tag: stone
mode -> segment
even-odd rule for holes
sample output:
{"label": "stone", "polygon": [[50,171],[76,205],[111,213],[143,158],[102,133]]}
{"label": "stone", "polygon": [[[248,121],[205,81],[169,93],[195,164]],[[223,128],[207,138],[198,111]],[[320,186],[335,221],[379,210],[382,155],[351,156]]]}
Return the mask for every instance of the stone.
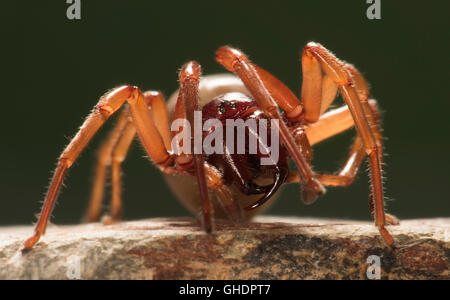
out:
{"label": "stone", "polygon": [[[396,248],[392,249],[386,246],[373,223],[336,220],[306,219],[267,216],[257,218],[252,223],[241,225],[218,223],[214,234],[207,235],[199,227],[199,222],[192,219],[154,219],[121,223],[109,226],[97,223],[72,226],[49,226],[46,234],[31,252],[21,253],[22,244],[33,232],[33,227],[0,227],[0,279],[212,279],[227,280],[250,279],[368,279],[372,273],[376,274],[378,260],[381,279],[450,279],[449,269],[450,255],[450,219],[409,220],[388,228],[396,241]],[[378,258],[370,261],[370,257]]]}

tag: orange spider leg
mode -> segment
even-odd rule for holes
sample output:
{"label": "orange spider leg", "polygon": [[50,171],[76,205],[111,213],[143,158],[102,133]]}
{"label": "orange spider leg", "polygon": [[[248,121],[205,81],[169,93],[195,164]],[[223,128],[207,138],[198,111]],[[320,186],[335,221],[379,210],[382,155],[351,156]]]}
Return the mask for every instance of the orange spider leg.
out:
{"label": "orange spider leg", "polygon": [[[104,224],[112,224],[121,220],[122,216],[122,206],[121,175],[122,173],[121,166],[136,135],[136,129],[132,122],[129,122],[123,132],[112,153],[112,195],[110,209],[110,215],[102,219]],[[164,97],[161,92],[153,91],[149,91],[144,94],[145,101],[150,110],[150,115],[160,134],[168,151],[171,149],[171,135],[169,127],[168,115]]]}
{"label": "orange spider leg", "polygon": [[[347,106],[344,106],[330,111],[321,116],[318,122],[300,126],[296,128],[294,128],[293,133],[299,147],[306,157],[311,158],[312,156],[312,146],[320,142],[336,135],[354,126],[353,118]],[[346,177],[351,174],[356,174],[360,164],[365,157],[365,153],[364,148],[360,149],[363,145],[359,137],[357,137],[355,141],[346,164],[343,170],[345,174],[341,173],[338,175],[328,175],[318,174],[317,176],[322,184],[334,186],[351,184],[347,179],[341,178],[340,175],[344,175]],[[288,183],[295,182],[300,182],[300,178],[297,172],[290,172],[288,179]]]}
{"label": "orange spider leg", "polygon": [[161,135],[167,150],[171,151],[172,147],[171,143],[172,139],[172,135],[170,129],[170,125],[167,107],[166,104],[165,99],[162,93],[155,91],[145,92],[144,96],[146,100],[148,106],[150,107],[151,117],[155,124],[158,130]]}
{"label": "orange spider leg", "polygon": [[[370,126],[376,141],[379,151],[379,155],[380,165],[382,165],[383,159],[383,138],[380,127],[380,113],[377,104],[376,100],[369,100],[369,86],[364,78],[356,68],[353,65],[347,64],[345,66],[352,76],[354,83],[355,88],[365,113],[368,122]],[[399,225],[400,221],[394,216],[386,213],[385,218],[387,223],[393,225]],[[372,194],[369,200],[369,204],[373,217],[376,218],[376,206],[374,198]]]}
{"label": "orange spider leg", "polygon": [[347,63],[345,66],[352,76],[354,83],[355,88],[363,108],[365,115],[370,126],[374,136],[376,140],[377,146],[379,150],[380,161],[384,160],[383,159],[383,138],[380,127],[380,114],[375,100],[369,100],[369,88],[367,83],[363,76],[359,72],[355,67]]}
{"label": "orange spider leg", "polygon": [[[359,137],[357,137],[354,142],[352,146],[348,157],[346,162],[342,168],[337,175],[331,174],[318,174],[317,177],[320,182],[324,185],[331,186],[349,186],[354,180],[356,176],[360,166],[366,156],[365,152],[364,147]],[[287,182],[288,183],[300,182],[300,178],[297,172],[290,172]]]}
{"label": "orange spider leg", "polygon": [[[174,120],[181,119],[185,119],[186,116],[185,111],[184,104],[182,100],[182,96],[179,92],[173,115],[172,119]],[[178,133],[176,132],[172,132],[173,135],[175,135]]]}
{"label": "orange spider leg", "polygon": [[279,132],[283,143],[286,147],[290,155],[296,163],[302,178],[302,187],[303,201],[308,204],[313,202],[321,195],[325,193],[325,189],[315,177],[310,165],[298,148],[292,135],[290,130],[282,120],[276,103],[264,85],[253,65],[242,52],[236,49],[224,46],[218,49],[216,53],[216,60],[228,70],[237,74],[255,99],[259,106],[270,119],[278,119]]}
{"label": "orange spider leg", "polygon": [[258,66],[254,64],[252,64],[258,74],[264,85],[269,92],[273,98],[286,114],[289,120],[294,121],[300,120],[303,116],[303,106],[300,101],[288,87],[277,78],[265,70]]}
{"label": "orange spider leg", "polygon": [[[270,93],[272,97],[282,109],[285,112],[288,119],[293,122],[300,121],[305,117],[307,121],[312,122],[317,121],[320,116],[326,111],[335,98],[337,93],[338,87],[330,76],[326,75],[322,77],[320,66],[319,67],[320,75],[315,74],[314,70],[312,75],[310,68],[308,68],[309,63],[305,61],[304,68],[304,76],[302,92],[302,99],[307,108],[305,109],[300,101],[286,85],[277,78],[254,63],[253,65],[264,85]],[[320,111],[318,108],[317,99],[320,99]],[[315,80],[319,80],[318,87]],[[319,96],[314,97],[314,94],[319,94]]]}
{"label": "orange spider leg", "polygon": [[86,222],[95,222],[100,219],[102,202],[104,195],[104,188],[107,175],[107,170],[112,161],[111,159],[113,150],[122,133],[128,122],[128,117],[129,113],[125,110],[123,110],[120,115],[116,125],[100,148],[97,155],[97,161],[91,195],[87,212],[85,218],[84,218]]}
{"label": "orange spider leg", "polygon": [[[136,133],[128,108],[125,108],[120,116],[116,126],[100,148],[98,153],[97,164],[90,202],[87,213],[85,218],[87,222],[95,222],[100,219],[101,211],[101,205],[103,198],[107,169],[112,163],[112,193],[110,211],[110,215],[103,219],[105,223],[110,223],[117,222],[121,217],[121,182],[120,178],[121,170],[121,166]],[[146,102],[149,107],[151,116],[161,135],[164,141],[164,144],[169,151],[171,137],[166,105],[163,95],[159,92],[153,91],[149,91],[144,94]]]}
{"label": "orange spider leg", "polygon": [[163,138],[153,120],[148,110],[148,105],[144,96],[140,91],[136,91],[135,96],[128,100],[133,121],[137,131],[140,140],[146,151],[154,163],[160,167],[163,167],[171,164],[172,157],[165,146]]}
{"label": "orange spider leg", "polygon": [[350,150],[349,155],[346,162],[342,168],[337,175],[327,174],[319,174],[318,178],[322,184],[330,186],[349,186],[354,180],[356,176],[360,166],[365,159],[366,155],[363,144],[359,135],[355,140]]}
{"label": "orange spider leg", "polygon": [[[316,144],[322,141],[338,134],[354,126],[353,118],[347,106],[344,106],[330,111],[321,116],[318,122],[306,125],[296,129],[293,134],[297,141],[301,141],[303,143],[298,143],[301,149],[307,153],[312,153],[311,147]],[[317,176],[320,182],[325,185],[338,186],[346,186],[351,183],[359,168],[359,167],[366,155],[361,141],[359,137],[357,137],[350,152],[350,155],[345,166],[339,175],[330,175],[318,174]],[[295,182],[299,180],[294,174],[290,174],[289,182]],[[306,136],[307,144],[304,139]]]}
{"label": "orange spider leg", "polygon": [[322,115],[318,122],[309,124],[305,126],[305,130],[309,141],[311,146],[320,142],[330,137],[338,134],[354,126],[354,122],[351,114],[347,106],[345,106],[332,110]]}
{"label": "orange spider leg", "polygon": [[303,76],[301,97],[305,108],[305,120],[311,123],[315,123],[328,108],[334,100],[337,93],[338,87],[331,76],[322,73],[320,62],[313,56],[302,55],[302,72]]}
{"label": "orange spider leg", "polygon": [[[318,122],[307,125],[304,130],[308,139],[311,144],[300,144],[301,149],[306,148],[307,152],[311,151],[310,147],[324,140],[353,127],[353,120],[350,112],[347,106],[335,109],[321,116]],[[328,186],[349,186],[354,180],[360,167],[366,156],[364,145],[360,137],[357,136],[351,148],[346,162],[337,175],[331,174],[318,174],[317,177],[322,184]],[[399,225],[399,220],[394,216],[386,214],[386,223],[393,225]],[[289,183],[301,181],[297,173],[292,172],[288,179]],[[375,111],[376,107],[375,101],[370,101],[370,105]],[[373,204],[370,202],[371,214],[374,215]],[[302,132],[297,131],[293,134],[297,138]]]}
{"label": "orange spider leg", "polygon": [[[102,222],[105,224],[112,224],[122,220],[122,179],[121,181],[122,172],[121,167],[136,134],[136,129],[132,122],[130,122],[125,129],[112,154],[112,193],[110,211],[110,215],[105,217]],[[169,119],[166,105],[164,97],[161,92],[151,91],[144,94],[145,101],[150,111],[150,116],[163,140],[165,148],[170,151],[172,147],[171,142],[171,135],[169,127]]]}
{"label": "orange spider leg", "polygon": [[[186,118],[186,113],[183,98],[181,93],[179,91],[178,95],[177,100],[172,118],[172,121],[179,120],[185,120]],[[178,155],[175,160],[178,167],[182,169],[187,168],[192,164],[193,159],[192,155],[183,152]],[[181,127],[178,131],[173,131],[172,134],[173,137],[178,134],[182,131]],[[183,145],[183,140],[179,141],[179,146],[182,147]]]}
{"label": "orange spider leg", "polygon": [[330,76],[326,75],[325,75],[322,80],[322,93],[321,104],[320,115],[321,115],[327,111],[327,110],[336,97],[338,89],[338,87]]}
{"label": "orange spider leg", "polygon": [[305,130],[305,126],[301,125],[299,126],[294,126],[292,129],[292,134],[298,147],[302,154],[310,164],[313,157],[313,153],[311,145]]}
{"label": "orange spider leg", "polygon": [[41,214],[35,228],[34,234],[25,243],[23,251],[30,250],[39,240],[44,233],[65,175],[67,171],[73,164],[79,155],[102,125],[106,122],[108,118],[122,106],[126,100],[130,106],[130,111],[141,141],[144,147],[152,160],[158,165],[166,165],[171,157],[165,147],[162,138],[152,120],[143,96],[138,88],[131,86],[124,86],[113,90],[101,98],[91,114],[87,118],[76,135],[66,148],[60,157],[53,177],[45,199]]}
{"label": "orange spider leg", "polygon": [[129,122],[124,130],[122,135],[116,145],[112,153],[112,166],[111,170],[112,190],[110,208],[110,214],[104,217],[101,221],[106,225],[115,223],[119,221],[122,217],[123,207],[121,196],[121,179],[122,173],[121,166],[126,157],[126,156],[134,138],[136,135],[136,129],[133,123]]}
{"label": "orange spider leg", "polygon": [[195,132],[194,127],[196,126],[194,115],[195,111],[201,111],[198,87],[202,70],[199,64],[195,62],[189,62],[184,65],[179,75],[180,85],[180,89],[179,94],[182,98],[185,111],[186,120],[191,124],[191,151],[195,168],[202,204],[203,225],[207,233],[212,232],[214,227],[213,220],[213,208],[208,193],[208,186],[204,166],[203,149],[203,145],[201,145],[201,154],[196,154],[194,140]]}
{"label": "orange spider leg", "polygon": [[314,65],[318,63],[327,75],[331,77],[338,86],[343,97],[346,102],[353,117],[357,131],[362,140],[367,154],[369,155],[373,194],[375,205],[375,222],[381,234],[388,245],[393,245],[394,241],[391,235],[385,228],[384,198],[383,194],[382,177],[380,155],[381,150],[372,130],[372,125],[369,121],[363,105],[354,86],[355,82],[351,74],[344,63],[339,60],[331,53],[322,46],[315,43],[309,43],[304,49],[302,57],[302,61],[308,62]]}
{"label": "orange spider leg", "polygon": [[[347,186],[351,184],[355,178],[358,170],[366,155],[363,143],[359,137],[357,137],[351,149],[349,158],[341,170],[338,175],[331,175],[319,174],[318,177],[322,184],[326,185]],[[356,88],[370,126],[373,131],[376,142],[380,150],[380,164],[382,164],[382,134],[379,126],[380,122],[380,115],[376,100],[368,100],[368,86],[364,79],[354,67],[350,65],[346,65],[347,69],[351,70],[352,76],[354,76]],[[322,136],[328,132],[333,136],[333,131],[345,126],[343,123],[351,122],[350,120],[335,122],[330,119],[329,129],[328,130],[320,124],[323,120],[327,119],[326,115],[322,116],[320,122],[309,125],[316,132],[311,132],[312,139],[320,130]],[[386,223],[392,225],[399,225],[400,223],[397,217],[390,214],[385,213]],[[371,195],[369,199],[369,206],[371,215],[376,219],[374,198]],[[316,143],[315,140],[312,144]]]}

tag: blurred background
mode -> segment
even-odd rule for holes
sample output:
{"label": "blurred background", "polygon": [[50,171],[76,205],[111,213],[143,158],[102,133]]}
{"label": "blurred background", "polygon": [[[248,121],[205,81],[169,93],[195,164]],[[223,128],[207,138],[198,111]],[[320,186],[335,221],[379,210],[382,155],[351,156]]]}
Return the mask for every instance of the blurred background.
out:
{"label": "blurred background", "polygon": [[[69,5],[63,0],[43,0],[39,1],[2,1],[1,15],[2,99],[0,158],[0,224],[31,224],[39,211],[47,185],[58,156],[102,94],[111,88],[126,83],[137,85],[144,90],[162,90],[168,97],[177,87],[177,71],[188,59],[201,62],[205,75],[225,71],[214,60],[215,49],[226,44],[243,49],[251,59],[272,72],[298,94],[300,90],[301,76],[300,54],[303,46],[310,41],[320,42],[339,57],[352,63],[365,75],[382,110],[386,152],[385,181],[388,211],[402,219],[450,216],[449,111],[449,32],[448,1],[434,1],[425,5],[410,1],[381,1],[381,20],[369,20],[366,15],[369,4],[364,0],[342,1],[249,1],[81,1],[81,20],[69,20],[65,14]],[[124,165],[125,219],[190,215],[173,196],[158,171],[146,158],[142,147],[135,142]],[[355,183],[347,188],[329,188],[326,195],[310,206],[302,205],[298,185],[286,186],[282,196],[267,213],[275,215],[310,216],[369,220],[367,199],[369,194],[367,168],[363,166]],[[114,122],[108,122],[93,140],[70,171],[54,213],[53,223],[79,223],[88,202],[96,150]],[[345,160],[354,132],[350,132],[322,143],[315,148],[315,171],[337,171]]]}

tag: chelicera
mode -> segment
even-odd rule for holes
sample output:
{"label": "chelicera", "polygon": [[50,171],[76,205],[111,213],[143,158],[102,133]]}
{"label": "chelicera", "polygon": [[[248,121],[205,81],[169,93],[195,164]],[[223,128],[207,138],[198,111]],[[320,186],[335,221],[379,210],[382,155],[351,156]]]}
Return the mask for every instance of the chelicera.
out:
{"label": "chelicera", "polygon": [[[139,88],[132,86],[123,86],[114,89],[104,95],[60,157],[52,180],[33,236],[26,241],[24,250],[30,250],[44,233],[65,174],[94,135],[112,114],[122,108],[117,124],[100,149],[91,199],[87,215],[87,221],[98,221],[101,213],[101,205],[107,169],[112,168],[112,197],[109,216],[103,220],[107,224],[119,221],[122,214],[120,183],[121,166],[130,145],[136,135],[151,160],[165,175],[169,185],[181,201],[193,212],[201,212],[201,221],[206,232],[213,232],[215,218],[225,218],[235,222],[246,221],[266,207],[283,184],[295,182],[300,183],[303,203],[310,204],[326,192],[324,186],[347,186],[352,183],[363,160],[369,156],[372,194],[369,198],[369,204],[375,223],[386,243],[392,247],[394,240],[385,228],[385,224],[398,224],[398,220],[385,212],[382,179],[382,163],[383,155],[379,113],[375,100],[369,100],[369,88],[364,78],[353,66],[338,59],[320,44],[310,42],[302,51],[302,67],[303,75],[301,101],[278,79],[251,61],[239,50],[227,46],[219,48],[216,53],[216,60],[235,75],[226,74],[201,77],[201,66],[193,61],[187,63],[179,73],[180,88],[167,103],[160,92],[141,92]],[[274,124],[279,135],[279,158],[271,165],[261,165],[258,160],[264,154],[231,154],[226,151],[222,154],[184,153],[175,154],[172,148],[172,138],[177,133],[171,131],[169,120],[185,119],[194,125],[196,111],[202,111],[203,120],[216,119],[222,122],[227,119],[279,120]],[[345,165],[337,174],[316,174],[311,166],[312,146],[354,126],[357,133]],[[328,109],[339,91],[347,105],[336,109]],[[289,158],[295,163],[297,170],[289,170],[288,165]],[[270,144],[270,140],[258,139],[258,143]],[[203,138],[212,133],[205,132]],[[195,133],[192,125],[192,138]]]}

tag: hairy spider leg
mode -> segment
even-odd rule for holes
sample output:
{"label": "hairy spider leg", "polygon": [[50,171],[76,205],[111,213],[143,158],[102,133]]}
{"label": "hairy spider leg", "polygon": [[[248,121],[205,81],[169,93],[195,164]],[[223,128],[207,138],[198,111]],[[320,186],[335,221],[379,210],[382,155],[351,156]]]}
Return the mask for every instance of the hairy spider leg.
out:
{"label": "hairy spider leg", "polygon": [[[368,90],[362,84],[362,76],[353,78],[356,73],[351,71],[349,65],[344,63],[338,59],[329,51],[319,44],[315,43],[308,43],[305,47],[302,54],[302,65],[307,65],[317,71],[317,67],[321,68],[327,76],[330,76],[338,87],[352,115],[359,136],[360,136],[366,152],[369,157],[372,193],[374,201],[374,209],[375,223],[384,239],[388,245],[393,245],[394,241],[391,235],[385,228],[386,219],[384,208],[384,200],[382,180],[381,153],[381,133],[375,121],[374,115],[367,101],[360,98],[361,91],[368,94]],[[316,98],[318,93],[313,91],[321,87],[317,86],[307,88],[310,100],[305,100],[314,103],[314,94]],[[315,111],[320,111],[322,108],[321,100],[318,106]],[[311,120],[315,119],[317,115],[313,114],[311,118]],[[318,103],[320,98],[317,98]]]}
{"label": "hairy spider leg", "polygon": [[94,178],[92,186],[90,199],[87,212],[84,218],[85,222],[95,222],[99,220],[101,215],[102,202],[104,197],[104,188],[107,176],[108,169],[110,168],[112,161],[112,153],[128,122],[128,111],[124,109],[121,113],[114,128],[100,147],[97,153],[97,162],[95,168]]}
{"label": "hairy spider leg", "polygon": [[39,219],[36,225],[34,233],[24,244],[24,251],[30,250],[38,241],[45,232],[48,222],[65,175],[67,171],[73,164],[79,155],[102,125],[127,101],[129,105],[132,118],[141,142],[149,156],[155,164],[164,166],[170,162],[171,156],[165,147],[163,140],[151,118],[148,108],[142,93],[137,87],[131,86],[125,86],[114,89],[101,98],[91,114],[87,118],[76,135],[65,149],[60,157],[46,196]]}
{"label": "hairy spider leg", "polygon": [[216,53],[216,60],[230,71],[236,73],[253,96],[260,107],[268,118],[281,120],[278,123],[281,140],[298,167],[302,182],[303,196],[302,198],[305,203],[311,203],[315,201],[317,197],[325,193],[325,189],[317,179],[309,163],[302,154],[297,146],[289,128],[283,121],[278,111],[277,104],[265,86],[254,67],[254,66],[241,51],[227,46],[218,49]]}
{"label": "hairy spider leg", "polygon": [[[354,126],[351,114],[347,106],[344,106],[330,111],[322,115],[318,121],[318,122],[306,125],[304,129],[310,144],[302,145],[302,149],[304,147],[309,148],[318,143],[336,135]],[[327,186],[348,186],[353,182],[362,163],[366,157],[366,154],[364,146],[360,137],[356,136],[349,152],[348,157],[344,165],[337,174],[318,174],[317,176],[321,183]],[[386,213],[386,222],[391,225],[398,225],[399,221],[396,217]],[[288,182],[300,182],[299,174],[291,172],[288,179]],[[374,111],[376,111],[376,103],[372,99],[369,103]]]}

